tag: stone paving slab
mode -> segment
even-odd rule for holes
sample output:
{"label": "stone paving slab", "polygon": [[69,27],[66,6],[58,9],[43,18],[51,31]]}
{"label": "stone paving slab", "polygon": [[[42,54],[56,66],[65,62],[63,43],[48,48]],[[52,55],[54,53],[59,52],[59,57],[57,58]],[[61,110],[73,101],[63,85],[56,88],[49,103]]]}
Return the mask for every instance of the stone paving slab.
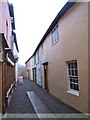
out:
{"label": "stone paving slab", "polygon": [[33,106],[35,111],[37,114],[42,113],[52,113],[50,111],[46,106],[40,99],[33,91],[27,91],[27,94]]}

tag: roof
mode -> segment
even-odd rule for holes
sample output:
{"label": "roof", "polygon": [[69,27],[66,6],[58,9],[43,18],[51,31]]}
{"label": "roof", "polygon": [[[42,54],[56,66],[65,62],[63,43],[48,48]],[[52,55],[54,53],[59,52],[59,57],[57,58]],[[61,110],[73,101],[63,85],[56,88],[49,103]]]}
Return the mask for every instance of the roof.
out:
{"label": "roof", "polygon": [[67,11],[77,2],[67,2],[64,6],[59,12],[49,27],[46,32],[37,46],[33,54],[25,63],[34,55],[35,55],[35,54],[39,48],[46,38],[50,32],[51,32],[58,22]]}
{"label": "roof", "polygon": [[53,29],[61,18],[73,5],[77,2],[67,2],[64,6],[59,12],[49,27],[41,40],[38,45],[36,49],[35,50],[34,54],[32,55],[34,55],[39,48],[40,46],[44,41],[48,35]]}
{"label": "roof", "polygon": [[25,64],[29,61],[31,57],[25,62]]}
{"label": "roof", "polygon": [[12,34],[14,35],[14,40],[16,47],[17,51],[19,52],[17,41],[16,34],[13,30]]}
{"label": "roof", "polygon": [[26,64],[33,56],[33,55],[24,63]]}

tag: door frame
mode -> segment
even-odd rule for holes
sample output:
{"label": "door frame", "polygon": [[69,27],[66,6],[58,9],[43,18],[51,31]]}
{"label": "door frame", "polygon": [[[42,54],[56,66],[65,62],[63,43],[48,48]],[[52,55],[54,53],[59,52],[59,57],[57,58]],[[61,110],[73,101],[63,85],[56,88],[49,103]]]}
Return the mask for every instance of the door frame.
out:
{"label": "door frame", "polygon": [[46,62],[42,64],[44,69],[44,86],[45,90],[49,92],[48,81],[48,62]]}

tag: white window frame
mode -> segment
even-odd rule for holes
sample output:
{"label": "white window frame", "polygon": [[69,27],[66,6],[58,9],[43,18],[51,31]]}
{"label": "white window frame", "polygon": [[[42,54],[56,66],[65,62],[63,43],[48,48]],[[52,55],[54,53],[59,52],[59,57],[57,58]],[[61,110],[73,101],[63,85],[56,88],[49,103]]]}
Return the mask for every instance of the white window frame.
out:
{"label": "white window frame", "polygon": [[59,29],[58,25],[53,29],[52,34],[52,45],[59,41],[60,37],[59,33]]}
{"label": "white window frame", "polygon": [[[68,91],[66,92],[79,96],[79,90],[75,90],[73,87],[73,90],[70,86],[70,83],[74,85],[76,85],[74,84],[78,85],[78,89],[79,89],[79,85],[78,74],[78,66],[77,64],[77,68],[75,68],[71,69],[71,67],[69,70],[68,66],[69,62],[70,64],[74,63],[73,64],[76,62],[77,63],[76,59],[75,61],[70,61],[66,62],[67,64],[67,71],[68,85]],[[77,83],[73,82],[70,82],[70,76],[73,81],[72,77],[73,78],[77,78],[78,83],[77,81]],[[72,70],[74,74],[74,75],[70,75],[69,72]],[[77,71],[77,76],[75,76],[75,70]],[[74,66],[75,66],[75,65],[74,64]],[[75,82],[75,79],[74,80]]]}

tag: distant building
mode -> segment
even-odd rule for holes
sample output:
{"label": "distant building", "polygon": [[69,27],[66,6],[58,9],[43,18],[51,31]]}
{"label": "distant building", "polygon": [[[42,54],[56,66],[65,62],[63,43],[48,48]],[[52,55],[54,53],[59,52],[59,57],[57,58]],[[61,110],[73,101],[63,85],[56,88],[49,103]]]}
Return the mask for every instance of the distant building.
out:
{"label": "distant building", "polygon": [[15,28],[15,24],[14,13],[13,5],[11,4],[6,0],[7,1],[0,1],[0,12],[1,10],[0,15],[0,101],[1,99],[0,106],[0,111],[1,113],[5,111],[5,107],[9,104],[11,92],[14,86],[15,86],[16,80],[16,72],[14,71],[17,71],[16,66],[18,59],[18,53],[19,51],[16,38],[16,33],[14,32]]}
{"label": "distant building", "polygon": [[26,64],[27,72],[27,78],[30,79],[31,78],[30,69],[30,59],[29,59],[24,63]]}
{"label": "distant building", "polygon": [[28,77],[28,71],[26,67],[26,66],[19,64],[18,65],[18,78],[21,76],[25,79],[29,78]]}
{"label": "distant building", "polygon": [[[35,78],[37,83],[48,91],[55,96],[65,103],[77,109],[82,112],[86,113],[90,112],[89,109],[89,97],[88,84],[88,52],[88,14],[88,2],[67,2],[57,15],[47,30],[37,47],[34,53],[31,58],[36,56],[36,63],[33,65],[36,66],[36,78]],[[32,71],[33,73],[33,68]]]}

